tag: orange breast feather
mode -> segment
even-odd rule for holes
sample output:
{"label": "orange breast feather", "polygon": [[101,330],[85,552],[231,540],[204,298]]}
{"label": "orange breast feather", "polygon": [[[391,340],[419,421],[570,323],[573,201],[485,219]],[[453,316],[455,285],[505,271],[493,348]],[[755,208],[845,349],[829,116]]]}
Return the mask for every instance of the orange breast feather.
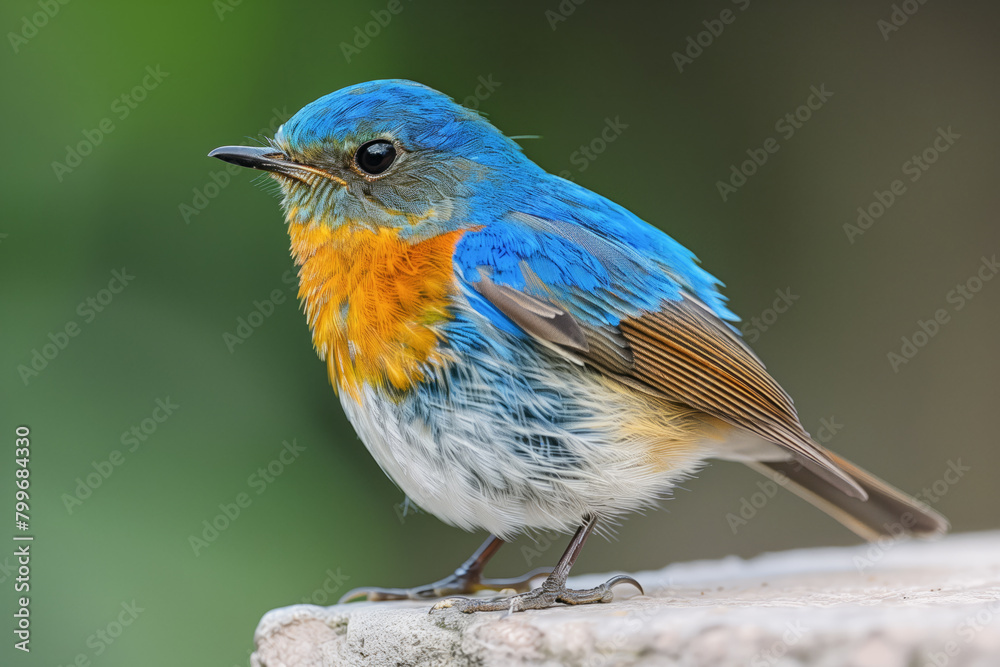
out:
{"label": "orange breast feather", "polygon": [[413,243],[399,237],[398,230],[382,228],[377,231],[348,224],[333,228],[323,224],[294,224],[289,225],[292,254],[299,268],[299,297],[303,300],[314,344],[321,358],[325,359],[334,387],[346,391],[358,401],[362,384],[404,391],[423,379],[427,363],[445,363],[446,357],[438,348],[439,325],[451,318],[449,306],[455,289],[452,256],[462,231],[451,232]]}

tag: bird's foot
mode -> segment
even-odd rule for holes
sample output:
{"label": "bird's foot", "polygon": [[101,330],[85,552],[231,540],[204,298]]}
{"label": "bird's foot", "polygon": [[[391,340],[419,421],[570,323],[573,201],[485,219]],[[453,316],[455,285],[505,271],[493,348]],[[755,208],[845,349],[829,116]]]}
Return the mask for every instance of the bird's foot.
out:
{"label": "bird's foot", "polygon": [[631,584],[643,593],[641,585],[634,578],[624,575],[617,575],[594,589],[576,590],[566,588],[564,580],[560,582],[550,577],[540,587],[527,592],[506,597],[484,598],[451,597],[438,601],[429,612],[442,609],[453,608],[463,613],[471,613],[485,611],[506,611],[510,613],[532,609],[545,609],[560,603],[572,605],[612,602],[614,596],[612,588],[621,583]]}
{"label": "bird's foot", "polygon": [[364,599],[371,601],[400,600],[423,600],[448,596],[473,594],[485,590],[501,591],[510,589],[516,593],[529,591],[531,582],[540,577],[550,574],[550,568],[538,568],[520,577],[505,579],[490,579],[481,577],[480,573],[460,570],[441,580],[427,585],[411,588],[385,588],[373,587],[352,589],[338,601],[342,603]]}

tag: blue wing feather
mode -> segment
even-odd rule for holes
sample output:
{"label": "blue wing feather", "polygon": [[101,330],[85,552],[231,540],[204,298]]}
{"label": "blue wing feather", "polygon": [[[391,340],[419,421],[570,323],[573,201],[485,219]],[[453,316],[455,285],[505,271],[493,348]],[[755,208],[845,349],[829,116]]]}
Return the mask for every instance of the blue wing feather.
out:
{"label": "blue wing feather", "polygon": [[[480,229],[466,233],[456,248],[454,257],[457,273],[468,286],[478,281],[484,269],[494,283],[526,292],[540,298],[554,300],[570,309],[574,317],[593,325],[617,325],[621,319],[656,310],[664,300],[679,300],[686,294],[698,298],[722,320],[731,323],[739,319],[725,306],[725,297],[719,292],[720,282],[699,266],[695,256],[672,238],[611,201],[564,179],[546,175],[550,179],[531,201],[521,203],[517,210],[491,211],[492,219],[476,221]],[[518,327],[473,289],[466,289],[472,307],[506,332],[521,333]]]}

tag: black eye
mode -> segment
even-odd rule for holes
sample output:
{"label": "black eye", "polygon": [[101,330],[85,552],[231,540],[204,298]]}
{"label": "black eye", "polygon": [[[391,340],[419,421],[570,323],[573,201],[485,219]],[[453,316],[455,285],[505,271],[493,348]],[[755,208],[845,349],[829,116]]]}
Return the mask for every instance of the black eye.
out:
{"label": "black eye", "polygon": [[364,144],[359,148],[355,156],[356,165],[364,172],[370,175],[378,175],[386,171],[394,162],[396,155],[396,150],[391,142],[384,140],[375,140]]}

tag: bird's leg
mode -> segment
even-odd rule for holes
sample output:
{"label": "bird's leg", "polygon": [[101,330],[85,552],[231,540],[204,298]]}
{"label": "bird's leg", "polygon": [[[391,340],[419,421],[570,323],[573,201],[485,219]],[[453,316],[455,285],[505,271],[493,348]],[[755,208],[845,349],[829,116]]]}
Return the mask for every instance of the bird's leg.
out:
{"label": "bird's leg", "polygon": [[498,591],[509,589],[519,592],[528,591],[531,581],[550,572],[549,568],[539,568],[517,578],[505,579],[486,579],[482,577],[484,567],[504,543],[500,538],[491,535],[473,554],[470,558],[457,568],[453,574],[439,581],[426,585],[408,589],[400,588],[359,588],[351,590],[340,599],[340,603],[348,602],[364,598],[370,601],[397,600],[420,600],[460,594],[470,594],[485,590],[494,590]]}
{"label": "bird's leg", "polygon": [[512,612],[530,609],[544,609],[560,603],[571,604],[586,604],[611,601],[614,597],[612,589],[617,584],[628,583],[643,591],[639,583],[629,576],[617,575],[596,588],[581,590],[566,589],[566,582],[571,568],[596,524],[596,517],[587,517],[584,524],[578,529],[565,552],[554,569],[539,588],[517,595],[487,599],[454,597],[441,600],[432,607],[431,611],[453,607],[464,613],[471,613],[479,611],[507,611]]}

